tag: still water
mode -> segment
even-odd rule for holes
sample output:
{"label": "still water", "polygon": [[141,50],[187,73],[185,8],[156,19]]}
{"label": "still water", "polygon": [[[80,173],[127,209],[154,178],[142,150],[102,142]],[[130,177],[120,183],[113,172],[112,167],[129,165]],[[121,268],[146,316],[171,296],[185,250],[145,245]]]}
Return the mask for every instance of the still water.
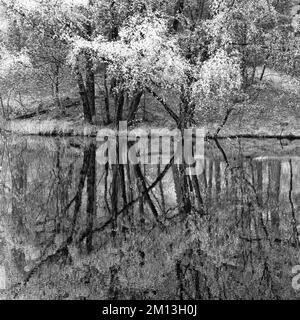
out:
{"label": "still water", "polygon": [[100,165],[97,159],[99,147],[96,141],[85,139],[60,139],[7,136],[0,139],[0,297],[14,299],[298,299],[300,294],[292,285],[292,268],[300,263],[300,141],[256,140],[242,139],[206,142],[203,169],[199,175],[188,176],[181,166],[171,163],[167,165]]}

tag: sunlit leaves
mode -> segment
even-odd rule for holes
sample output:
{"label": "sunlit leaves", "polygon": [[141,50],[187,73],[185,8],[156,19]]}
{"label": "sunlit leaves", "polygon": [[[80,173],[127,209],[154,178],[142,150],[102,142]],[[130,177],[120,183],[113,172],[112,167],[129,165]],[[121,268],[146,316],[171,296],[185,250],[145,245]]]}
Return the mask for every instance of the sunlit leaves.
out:
{"label": "sunlit leaves", "polygon": [[164,89],[179,88],[185,80],[185,74],[189,67],[187,62],[182,55],[176,39],[168,34],[168,30],[167,21],[163,18],[159,18],[153,15],[145,17],[134,16],[126,23],[120,31],[118,41],[107,41],[102,35],[91,42],[80,39],[74,41],[73,59],[81,50],[92,50],[96,55],[99,61],[109,63],[109,74],[120,80],[122,88],[132,92],[138,88],[154,85]]}
{"label": "sunlit leaves", "polygon": [[212,58],[202,64],[198,73],[195,74],[197,81],[192,85],[193,98],[197,106],[201,107],[202,105],[211,101],[227,101],[232,98],[240,92],[242,85],[242,79],[240,63],[238,56],[230,56],[223,50],[219,50]]}
{"label": "sunlit leaves", "polygon": [[10,53],[5,50],[2,49],[0,53],[0,80],[2,77],[2,79],[6,78],[9,74],[15,74],[25,72],[25,71],[30,69],[31,67],[31,63],[29,58],[27,54],[25,53],[15,54],[15,55]]}

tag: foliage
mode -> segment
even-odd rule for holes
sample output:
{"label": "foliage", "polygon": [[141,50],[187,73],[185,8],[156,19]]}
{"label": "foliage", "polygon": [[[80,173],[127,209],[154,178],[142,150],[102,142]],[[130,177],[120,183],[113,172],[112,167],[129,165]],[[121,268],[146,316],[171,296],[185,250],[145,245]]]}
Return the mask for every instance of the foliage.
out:
{"label": "foliage", "polygon": [[237,97],[241,98],[248,87],[254,84],[257,66],[266,65],[295,74],[297,66],[290,67],[290,62],[298,53],[298,41],[292,28],[292,22],[285,8],[286,2],[262,0],[230,1],[211,0],[198,2],[193,0],[167,2],[158,0],[146,1],[141,0],[127,1],[123,0],[113,1],[104,0],[98,1],[45,1],[41,0],[29,1],[10,1],[2,0],[6,8],[11,27],[9,28],[10,50],[26,50],[35,69],[39,69],[50,76],[52,86],[58,88],[59,77],[67,71],[66,63],[70,62],[76,75],[80,72],[86,80],[85,88],[81,85],[80,92],[86,91],[89,96],[88,100],[95,100],[92,90],[95,85],[93,78],[99,67],[105,65],[108,79],[114,79],[117,85],[112,88],[116,92],[133,96],[136,92],[150,89],[155,92],[173,92],[179,96],[183,105],[187,103],[192,115],[194,111],[210,110],[214,113],[216,101],[223,109],[223,104],[234,104]]}
{"label": "foliage", "polygon": [[189,69],[189,65],[182,56],[175,37],[168,36],[168,28],[166,19],[151,15],[144,18],[137,16],[132,17],[122,28],[119,33],[119,40],[111,42],[106,40],[103,36],[99,36],[92,42],[76,38],[73,44],[74,48],[71,57],[74,65],[74,58],[83,50],[89,49],[93,51],[96,55],[97,60],[104,63],[108,63],[109,67],[108,70],[111,77],[114,77],[120,81],[120,89],[126,90],[132,93],[136,90],[154,86],[165,89],[175,89],[179,90],[186,77],[186,73]]}
{"label": "foliage", "polygon": [[242,78],[240,64],[240,60],[237,55],[230,57],[225,51],[221,49],[211,58],[203,63],[199,69],[199,72],[194,75],[197,80],[193,85],[193,97],[196,103],[200,108],[204,103],[204,105],[214,100],[225,102],[233,98],[240,93],[242,85]]}

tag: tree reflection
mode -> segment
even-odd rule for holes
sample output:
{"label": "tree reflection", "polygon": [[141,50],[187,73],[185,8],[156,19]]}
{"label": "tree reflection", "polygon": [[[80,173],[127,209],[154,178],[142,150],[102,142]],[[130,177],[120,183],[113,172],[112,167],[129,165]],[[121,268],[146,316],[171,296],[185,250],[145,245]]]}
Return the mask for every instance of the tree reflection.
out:
{"label": "tree reflection", "polygon": [[125,298],[196,299],[280,299],[297,297],[291,286],[290,271],[299,259],[298,209],[299,205],[299,161],[295,158],[283,158],[261,159],[244,155],[242,148],[233,157],[226,153],[226,146],[219,142],[206,157],[202,172],[198,175],[190,176],[186,174],[186,166],[174,164],[174,158],[166,165],[100,165],[97,161],[97,141],[45,140],[37,141],[33,139],[19,138],[23,141],[7,141],[1,145],[3,158],[1,176],[1,252],[9,286],[6,295],[16,298],[82,298],[121,299]]}

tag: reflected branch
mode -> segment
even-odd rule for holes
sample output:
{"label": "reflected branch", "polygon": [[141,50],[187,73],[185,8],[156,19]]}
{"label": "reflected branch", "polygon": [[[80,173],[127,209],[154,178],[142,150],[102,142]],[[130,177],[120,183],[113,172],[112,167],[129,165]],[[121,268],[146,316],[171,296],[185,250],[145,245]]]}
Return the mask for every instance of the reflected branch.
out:
{"label": "reflected branch", "polygon": [[[143,191],[142,192],[140,196],[130,202],[119,211],[116,216],[117,217],[128,210],[131,207],[147,194],[153,189],[156,187],[159,182],[163,179],[174,163],[175,157],[174,159],[174,155],[171,160],[161,173],[151,185],[150,187]],[[108,226],[113,222],[113,218],[111,218],[101,226],[100,227],[93,230],[93,233],[102,232]],[[81,236],[79,241],[81,242],[82,241],[87,237],[87,233],[85,231]]]}

